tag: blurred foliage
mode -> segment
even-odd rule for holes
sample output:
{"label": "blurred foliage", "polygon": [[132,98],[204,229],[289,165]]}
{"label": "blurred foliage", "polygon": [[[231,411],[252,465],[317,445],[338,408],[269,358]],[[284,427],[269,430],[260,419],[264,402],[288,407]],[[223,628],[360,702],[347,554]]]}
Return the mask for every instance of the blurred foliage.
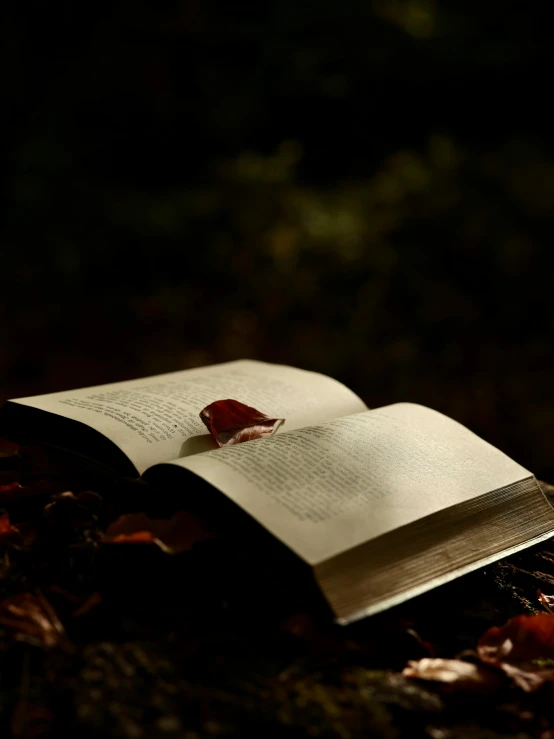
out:
{"label": "blurred foliage", "polygon": [[0,394],[6,397],[103,382],[245,356],[288,363],[329,373],[348,383],[372,406],[405,399],[426,403],[462,421],[542,475],[554,479],[549,438],[554,412],[550,380],[553,356],[551,213],[554,205],[554,159],[544,80],[552,61],[552,48],[541,3],[410,0],[320,2],[192,0],[157,2],[119,0],[90,8],[69,3],[23,3],[4,11],[0,25],[7,157],[1,263]]}

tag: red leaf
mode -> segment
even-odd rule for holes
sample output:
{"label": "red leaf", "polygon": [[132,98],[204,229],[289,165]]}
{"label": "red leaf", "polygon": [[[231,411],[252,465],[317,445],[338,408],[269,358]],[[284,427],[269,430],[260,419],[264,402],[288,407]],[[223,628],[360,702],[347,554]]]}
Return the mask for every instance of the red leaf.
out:
{"label": "red leaf", "polygon": [[448,685],[450,689],[490,694],[498,689],[503,683],[502,675],[492,670],[479,665],[457,659],[424,658],[417,661],[409,661],[407,667],[402,671],[405,677],[434,681]]}
{"label": "red leaf", "polygon": [[480,639],[477,648],[478,657],[483,661],[500,668],[520,687],[527,692],[534,691],[546,681],[554,681],[554,615],[546,614],[530,615],[521,615],[509,620],[504,626],[491,628]]}
{"label": "red leaf", "polygon": [[236,444],[255,439],[263,438],[274,433],[285,420],[281,418],[271,418],[257,410],[233,399],[217,400],[205,407],[200,413],[200,417],[210,432],[213,438],[220,447]]}
{"label": "red leaf", "polygon": [[44,648],[50,648],[68,644],[65,635],[65,631],[54,610],[45,598],[41,594],[34,596],[31,592],[9,597],[0,602],[0,625],[10,630],[14,639]]}
{"label": "red leaf", "polygon": [[170,519],[153,519],[142,513],[122,515],[108,527],[104,539],[104,543],[154,543],[164,550],[173,553],[191,549],[195,542],[212,537],[213,533],[206,528],[200,519],[190,513],[179,511]]}

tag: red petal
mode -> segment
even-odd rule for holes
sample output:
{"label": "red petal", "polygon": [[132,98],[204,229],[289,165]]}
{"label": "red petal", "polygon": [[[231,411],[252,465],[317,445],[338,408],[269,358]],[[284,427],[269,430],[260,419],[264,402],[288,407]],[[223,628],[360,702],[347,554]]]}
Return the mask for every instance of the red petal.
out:
{"label": "red petal", "polygon": [[210,432],[213,438],[220,447],[269,436],[275,432],[285,419],[280,418],[271,418],[263,413],[236,400],[226,399],[213,402],[204,408],[200,413],[200,417]]}
{"label": "red petal", "polygon": [[531,616],[523,615],[515,617],[502,626],[489,629],[479,640],[477,650],[480,660],[501,668],[518,685],[527,692],[534,691],[546,681],[554,681],[554,616],[546,613]]}

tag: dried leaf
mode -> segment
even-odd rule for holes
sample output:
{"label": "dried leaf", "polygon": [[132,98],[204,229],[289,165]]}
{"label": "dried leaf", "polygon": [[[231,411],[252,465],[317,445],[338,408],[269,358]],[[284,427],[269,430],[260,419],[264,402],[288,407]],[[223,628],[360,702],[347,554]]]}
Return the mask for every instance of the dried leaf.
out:
{"label": "dried leaf", "polygon": [[52,522],[63,525],[67,525],[74,529],[90,528],[94,526],[102,501],[101,497],[96,493],[88,491],[80,493],[77,495],[70,491],[66,491],[52,496],[52,501],[45,506],[44,512],[46,517]]}
{"label": "dried leaf", "polygon": [[129,534],[120,534],[111,539],[111,543],[151,543],[155,542],[156,538],[152,534],[152,533],[146,530],[142,530]]}
{"label": "dried leaf", "polygon": [[500,668],[520,687],[527,692],[535,691],[546,681],[554,681],[554,615],[546,614],[531,615],[520,615],[510,620],[504,626],[491,628],[480,639],[477,648],[478,656],[482,661]]}
{"label": "dried leaf", "polygon": [[63,645],[67,646],[65,631],[54,610],[45,598],[39,594],[25,593],[9,597],[0,602],[0,624],[11,631],[12,635],[15,640],[44,648],[50,648]]}
{"label": "dried leaf", "polygon": [[200,519],[188,512],[179,511],[170,519],[153,519],[142,513],[124,515],[109,525],[103,542],[110,543],[151,543],[155,544],[165,551],[174,553],[191,549],[196,542],[212,537],[213,533],[206,528]]}
{"label": "dried leaf", "polygon": [[503,682],[503,677],[499,673],[479,665],[457,659],[423,658],[421,660],[408,662],[408,666],[404,669],[402,674],[406,677],[439,682],[447,685],[452,689],[489,694],[499,689]]}
{"label": "dried leaf", "polygon": [[9,482],[5,484],[0,485],[0,501],[2,500],[5,493],[8,498],[10,494],[17,490],[20,490],[22,487],[19,482],[15,481],[13,482]]}
{"label": "dried leaf", "polygon": [[0,488],[15,483],[19,482],[19,473],[15,469],[5,470],[0,470]]}
{"label": "dried leaf", "polygon": [[272,435],[285,421],[281,418],[271,418],[257,410],[233,399],[226,399],[213,402],[204,408],[200,413],[200,417],[210,432],[213,438],[220,447],[266,437]]}
{"label": "dried leaf", "polygon": [[23,538],[18,529],[11,524],[9,513],[5,512],[0,515],[0,546],[5,545],[11,546],[15,544],[23,543]]}
{"label": "dried leaf", "polygon": [[540,589],[537,589],[537,595],[538,599],[544,607],[547,612],[554,615],[554,596],[550,595],[544,595]]}
{"label": "dried leaf", "polygon": [[414,628],[408,627],[405,630],[406,634],[413,638],[420,647],[428,654],[432,656],[434,655],[435,651],[431,643],[422,639],[418,632]]}
{"label": "dried leaf", "polygon": [[12,716],[12,739],[40,739],[40,737],[46,738],[52,735],[52,726],[55,719],[54,715],[47,707],[29,704],[25,699],[20,698],[14,709]]}
{"label": "dried leaf", "polygon": [[76,618],[86,615],[91,610],[103,602],[102,596],[98,592],[94,592],[72,613],[73,617]]}
{"label": "dried leaf", "polygon": [[16,464],[20,449],[19,445],[4,438],[0,438],[0,469],[9,465],[11,466]]}
{"label": "dried leaf", "polygon": [[5,512],[0,515],[0,536],[2,535],[9,534],[13,529],[10,520],[9,513]]}
{"label": "dried leaf", "polygon": [[347,651],[359,651],[359,645],[352,640],[345,639],[342,631],[326,621],[318,618],[312,613],[306,612],[297,612],[286,617],[279,625],[280,630],[295,637],[304,643],[304,648],[308,648],[312,653],[324,658],[339,658]]}
{"label": "dried leaf", "polygon": [[63,491],[65,486],[64,481],[43,479],[36,480],[28,480],[23,483],[17,481],[11,481],[6,484],[0,484],[0,505],[37,496],[49,495]]}

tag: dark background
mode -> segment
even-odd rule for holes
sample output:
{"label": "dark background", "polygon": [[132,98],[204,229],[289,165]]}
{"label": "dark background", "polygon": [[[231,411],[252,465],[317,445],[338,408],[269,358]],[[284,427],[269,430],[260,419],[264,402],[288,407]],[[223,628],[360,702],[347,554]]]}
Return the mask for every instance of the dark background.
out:
{"label": "dark background", "polygon": [[549,22],[538,3],[418,0],[305,2],[295,0],[146,2],[137,0],[108,3],[13,3],[1,12],[0,39],[5,157],[0,272],[0,399],[129,378],[241,357],[253,357],[323,371],[344,381],[373,406],[401,400],[420,401],[459,419],[542,476],[554,480],[551,428],[554,417],[553,377],[552,214],[554,203],[554,141],[548,112],[553,54]]}

